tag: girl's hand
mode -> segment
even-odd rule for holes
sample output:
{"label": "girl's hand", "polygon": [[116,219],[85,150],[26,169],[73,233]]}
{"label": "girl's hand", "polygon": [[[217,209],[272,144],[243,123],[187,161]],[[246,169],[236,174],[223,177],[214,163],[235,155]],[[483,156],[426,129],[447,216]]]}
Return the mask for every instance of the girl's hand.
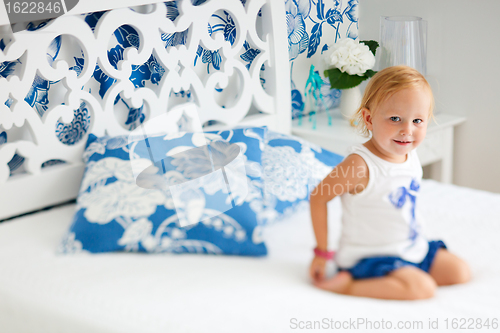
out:
{"label": "girl's hand", "polygon": [[318,282],[323,280],[325,276],[325,271],[326,259],[321,257],[315,256],[311,264],[310,269],[310,275],[312,279],[314,282]]}

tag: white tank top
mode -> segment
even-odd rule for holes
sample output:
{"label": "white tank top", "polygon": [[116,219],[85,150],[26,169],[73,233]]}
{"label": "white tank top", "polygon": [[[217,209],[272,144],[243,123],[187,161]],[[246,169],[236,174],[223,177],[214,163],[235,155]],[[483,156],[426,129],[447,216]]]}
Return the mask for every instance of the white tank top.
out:
{"label": "white tank top", "polygon": [[422,168],[415,150],[407,154],[407,160],[403,163],[394,163],[386,161],[375,155],[361,144],[351,147],[349,154],[357,154],[363,158],[369,168],[369,180],[367,186],[361,193],[355,194],[346,193],[341,196],[342,208],[342,231],[338,249],[335,258],[337,265],[342,268],[351,268],[361,259],[376,256],[396,256],[408,261],[416,263],[421,263],[428,251],[428,243],[423,235],[419,216],[416,210],[416,201],[422,177]]}

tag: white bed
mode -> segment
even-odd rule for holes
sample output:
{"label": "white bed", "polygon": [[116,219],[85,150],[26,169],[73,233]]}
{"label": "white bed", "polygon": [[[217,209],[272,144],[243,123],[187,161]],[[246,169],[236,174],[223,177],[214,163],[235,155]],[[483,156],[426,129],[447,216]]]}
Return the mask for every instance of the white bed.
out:
{"label": "white bed", "polygon": [[[428,237],[443,239],[452,251],[462,257],[472,266],[473,278],[469,284],[439,288],[434,299],[419,301],[385,301],[337,295],[316,289],[309,283],[307,272],[314,241],[308,211],[303,211],[289,220],[270,226],[265,234],[270,256],[262,258],[192,255],[150,255],[115,253],[96,255],[56,256],[55,252],[58,242],[68,227],[75,205],[68,205],[5,222],[0,225],[0,323],[2,333],[21,332],[216,332],[290,332],[307,321],[320,321],[324,318],[345,321],[367,318],[372,321],[392,321],[394,326],[400,321],[422,321],[426,332],[429,320],[439,319],[439,327],[444,329],[446,318],[466,318],[494,319],[499,317],[500,301],[500,261],[496,260],[500,249],[499,235],[500,195],[425,180],[423,184],[420,206],[426,220]],[[335,200],[330,203],[331,242],[335,242],[340,224],[340,204]],[[359,331],[364,331],[365,326],[361,325]]]}
{"label": "white bed", "polygon": [[[378,323],[390,320],[394,329],[399,321],[422,321],[423,332],[429,328],[429,320],[439,319],[439,328],[443,329],[447,317],[450,330],[453,319],[465,319],[498,320],[500,305],[500,264],[496,257],[500,252],[499,235],[500,195],[427,181],[423,184],[420,206],[427,223],[428,237],[443,239],[452,251],[465,259],[472,268],[473,280],[465,285],[438,288],[437,296],[430,300],[406,302],[377,300],[342,296],[316,289],[310,283],[307,272],[312,255],[314,240],[308,212],[304,211],[265,229],[265,238],[270,254],[262,258],[197,255],[152,255],[121,253],[66,255],[56,255],[56,248],[71,222],[75,206],[70,204],[0,222],[0,333],[156,332],[291,332],[316,321],[331,320],[356,322],[365,318]],[[66,63],[52,68],[43,62],[47,46],[54,37],[62,33],[81,41],[91,62],[99,60],[105,72],[118,79],[119,87],[137,108],[146,100],[154,115],[167,109],[169,91],[194,85],[198,98],[212,111],[201,114],[202,122],[215,119],[228,125],[266,125],[272,129],[286,133],[290,131],[290,98],[284,8],[282,0],[247,0],[247,10],[242,12],[238,1],[213,0],[201,9],[185,4],[183,10],[194,15],[173,26],[158,19],[158,27],[182,32],[188,25],[199,30],[185,49],[164,53],[163,46],[151,39],[152,20],[146,15],[165,17],[165,12],[155,12],[142,16],[118,9],[107,16],[107,23],[97,26],[95,40],[86,25],[68,16],[58,18],[51,28],[20,36],[15,45],[0,54],[0,62],[16,60],[27,49],[26,68],[19,79],[6,80],[0,77],[0,97],[10,96],[19,102],[10,110],[0,104],[0,119],[3,130],[29,123],[33,140],[23,138],[0,146],[0,220],[76,198],[84,166],[81,157],[85,140],[72,146],[62,145],[54,136],[54,125],[61,116],[65,122],[71,121],[72,109],[61,107],[50,109],[42,119],[22,103],[37,72],[51,81],[66,78],[65,88],[72,93],[65,96],[65,103],[75,109],[83,99],[92,105],[94,120],[89,131],[98,135],[128,133],[114,121],[113,94],[106,95],[103,100],[80,89],[93,73],[93,68],[84,68],[79,82],[71,74]],[[176,59],[187,64],[183,51],[194,51],[201,40],[207,48],[216,49],[224,43],[223,39],[202,35],[211,12],[227,6],[239,21],[239,29],[248,29],[248,37],[261,49],[249,76],[243,72],[245,86],[232,109],[218,106],[212,95],[216,83],[231,83],[232,67],[242,67],[231,60],[223,75],[217,74],[200,79],[191,76],[169,81],[153,94],[147,89],[136,89],[127,82],[129,73],[114,70],[107,60],[108,37],[119,25],[133,23],[147,42],[136,52],[128,52],[123,69],[132,64],[143,64],[153,50],[165,61]],[[8,163],[17,152],[27,158],[26,173],[9,177]],[[335,244],[338,234],[340,211],[339,201],[330,202],[331,244]],[[255,18],[263,5],[272,19],[266,21],[269,34],[263,40],[255,29]],[[272,70],[265,92],[261,89],[260,70],[262,63]],[[51,159],[62,159],[67,163],[41,169],[42,163]],[[222,46],[225,56],[235,55],[228,46]],[[130,1],[126,5],[143,4],[148,1]],[[95,1],[88,1],[89,7],[100,5]],[[244,40],[238,38],[235,45],[242,46]],[[177,63],[167,65],[174,72]],[[360,325],[358,331],[365,331],[366,326]],[[228,110],[234,111],[231,117],[226,116]]]}

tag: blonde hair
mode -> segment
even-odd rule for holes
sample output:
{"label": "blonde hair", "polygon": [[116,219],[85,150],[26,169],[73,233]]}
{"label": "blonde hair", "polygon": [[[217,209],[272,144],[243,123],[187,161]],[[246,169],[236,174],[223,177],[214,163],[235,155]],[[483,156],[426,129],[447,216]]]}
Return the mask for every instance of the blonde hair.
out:
{"label": "blonde hair", "polygon": [[386,68],[380,71],[372,77],[367,85],[362,98],[360,106],[351,119],[351,125],[356,127],[361,134],[365,136],[369,136],[369,132],[364,121],[362,111],[365,107],[373,113],[381,103],[385,101],[397,92],[409,88],[424,87],[429,91],[431,102],[429,113],[429,118],[433,118],[434,99],[430,85],[421,73],[410,67],[401,65]]}

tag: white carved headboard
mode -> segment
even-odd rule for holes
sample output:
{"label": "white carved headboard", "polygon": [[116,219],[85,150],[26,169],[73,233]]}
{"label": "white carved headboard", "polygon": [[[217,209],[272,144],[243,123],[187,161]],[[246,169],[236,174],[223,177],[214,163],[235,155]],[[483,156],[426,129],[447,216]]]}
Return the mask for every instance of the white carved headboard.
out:
{"label": "white carved headboard", "polygon": [[[125,134],[139,123],[166,112],[186,98],[198,104],[202,123],[230,127],[238,125],[266,125],[271,129],[285,133],[290,132],[290,84],[284,1],[278,0],[181,0],[174,2],[152,4],[134,9],[124,8],[113,9],[103,14],[94,14],[98,19],[94,28],[91,15],[65,15],[42,25],[31,24],[32,31],[17,32],[14,41],[0,47],[0,110],[0,220],[73,199],[77,195],[84,168],[82,154],[88,133],[116,135]],[[112,47],[116,30],[128,32],[120,47]],[[150,73],[149,80],[132,81],[136,71]],[[127,5],[141,4],[145,1],[127,1]],[[12,172],[21,163],[20,172]],[[131,118],[132,111],[138,111],[138,115]]]}

